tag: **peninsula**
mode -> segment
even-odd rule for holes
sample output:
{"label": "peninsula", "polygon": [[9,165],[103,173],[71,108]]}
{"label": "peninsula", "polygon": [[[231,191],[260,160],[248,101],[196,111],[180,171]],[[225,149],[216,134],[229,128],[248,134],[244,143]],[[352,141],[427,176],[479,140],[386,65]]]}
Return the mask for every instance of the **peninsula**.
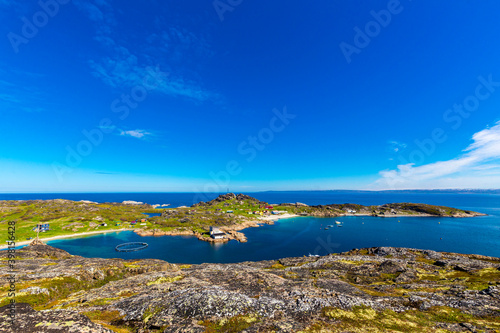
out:
{"label": "peninsula", "polygon": [[[414,216],[429,217],[471,217],[485,215],[480,213],[447,207],[413,203],[395,203],[376,206],[365,206],[357,204],[336,204],[311,206],[301,203],[284,203],[276,204],[264,202],[247,195],[228,193],[208,202],[199,202],[190,207],[164,208],[159,209],[151,205],[138,202],[128,201],[121,203],[97,203],[88,201],[48,200],[0,201],[0,248],[5,248],[8,235],[7,231],[9,224],[15,223],[16,245],[29,244],[36,235],[37,225],[46,225],[39,237],[44,241],[63,238],[83,236],[92,234],[128,230],[133,230],[138,234],[144,236],[183,235],[192,235],[203,241],[218,242],[226,242],[230,240],[246,241],[245,235],[240,231],[245,228],[254,227],[264,224],[273,224],[276,219],[303,216],[330,217],[345,216],[366,216],[389,217]],[[211,237],[210,232],[211,227],[218,229],[225,236],[218,239]]]}

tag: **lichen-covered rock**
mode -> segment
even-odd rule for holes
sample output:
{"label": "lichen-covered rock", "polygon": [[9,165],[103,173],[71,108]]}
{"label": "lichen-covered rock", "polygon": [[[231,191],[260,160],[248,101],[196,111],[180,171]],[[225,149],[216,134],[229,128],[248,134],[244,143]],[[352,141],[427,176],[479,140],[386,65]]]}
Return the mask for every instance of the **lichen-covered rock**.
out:
{"label": "lichen-covered rock", "polygon": [[24,303],[18,303],[15,307],[15,319],[12,323],[9,316],[11,308],[7,306],[0,307],[0,332],[27,333],[112,333],[113,331],[91,321],[89,318],[74,311],[62,310],[36,311],[28,304]]}
{"label": "lichen-covered rock", "polygon": [[[31,325],[37,321],[43,332],[66,329],[65,323],[73,321],[80,332],[107,332],[99,323],[103,322],[118,329],[128,329],[134,332],[203,332],[212,330],[258,332],[296,332],[308,329],[312,331],[338,331],[335,325],[346,325],[353,320],[379,320],[374,327],[407,329],[404,321],[419,318],[418,325],[422,325],[422,318],[429,318],[424,331],[432,332],[440,327],[451,330],[471,328],[488,332],[500,328],[500,258],[444,253],[416,249],[383,247],[353,250],[348,252],[320,257],[302,257],[232,264],[173,265],[160,260],[132,260],[73,257],[49,247],[19,251],[16,265],[20,273],[16,282],[19,287],[18,299],[33,304],[38,311],[28,308],[20,309],[20,317],[28,320],[23,332],[34,332]],[[463,318],[460,325],[444,324],[442,318]],[[8,275],[8,267],[0,267],[0,278]],[[0,291],[0,301],[7,303],[5,288]],[[355,327],[346,326],[345,331],[355,331]],[[433,311],[445,311],[432,318]],[[45,254],[56,252],[59,258]],[[416,316],[414,312],[423,312],[425,316]],[[97,323],[93,324],[87,319],[87,315]]]}

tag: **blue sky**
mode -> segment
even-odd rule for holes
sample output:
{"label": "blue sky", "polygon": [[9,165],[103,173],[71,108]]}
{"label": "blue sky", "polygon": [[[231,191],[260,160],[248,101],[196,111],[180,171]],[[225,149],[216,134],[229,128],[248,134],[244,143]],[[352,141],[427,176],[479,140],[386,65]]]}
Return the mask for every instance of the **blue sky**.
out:
{"label": "blue sky", "polygon": [[430,1],[391,0],[363,3],[340,1],[299,2],[295,1],[142,1],[80,0],[0,1],[1,37],[0,50],[0,192],[159,191],[226,191],[368,189],[453,188],[500,188],[500,27],[496,16],[500,9],[498,1],[455,1],[452,6]]}

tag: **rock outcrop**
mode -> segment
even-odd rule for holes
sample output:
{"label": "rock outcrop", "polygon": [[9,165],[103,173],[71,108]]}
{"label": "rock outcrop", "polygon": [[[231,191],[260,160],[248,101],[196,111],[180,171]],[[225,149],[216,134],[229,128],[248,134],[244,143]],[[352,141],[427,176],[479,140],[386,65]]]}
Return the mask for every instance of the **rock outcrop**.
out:
{"label": "rock outcrop", "polygon": [[191,207],[207,206],[211,206],[219,203],[232,200],[236,200],[238,202],[246,200],[249,200],[257,204],[263,205],[268,203],[259,200],[250,196],[242,194],[226,193],[228,194],[223,194],[212,200],[207,202],[200,202],[193,205]]}
{"label": "rock outcrop", "polygon": [[[458,327],[474,331],[493,332],[500,327],[500,258],[437,252],[424,250],[384,247],[357,249],[348,252],[320,257],[302,257],[234,264],[175,265],[152,259],[135,260],[84,258],[44,245],[35,245],[18,251],[16,265],[18,272],[18,332],[111,332],[107,328],[128,329],[134,332],[204,332],[216,327],[227,327],[225,331],[268,332],[329,331],[333,332],[360,331],[384,332],[388,330],[405,331],[410,327],[420,327],[420,332],[432,332],[445,329],[452,331]],[[9,333],[6,321],[0,319],[0,329]],[[8,311],[6,307],[0,309],[0,318],[5,319]],[[7,267],[3,266],[0,270],[1,277],[9,275]],[[0,295],[6,305],[5,287]],[[0,250],[0,258],[6,258],[6,253]]]}
{"label": "rock outcrop", "polygon": [[14,323],[7,319],[11,311],[9,306],[0,307],[0,332],[27,333],[41,333],[45,332],[56,333],[113,333],[113,331],[98,324],[94,323],[86,316],[75,311],[63,310],[41,311],[35,311],[28,303],[17,303],[14,308],[15,314],[15,318]]}

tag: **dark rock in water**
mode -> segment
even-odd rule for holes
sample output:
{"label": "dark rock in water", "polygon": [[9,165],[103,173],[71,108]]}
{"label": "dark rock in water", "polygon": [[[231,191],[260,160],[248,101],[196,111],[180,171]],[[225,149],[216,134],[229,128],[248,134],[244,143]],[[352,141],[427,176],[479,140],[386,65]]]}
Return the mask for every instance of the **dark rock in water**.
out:
{"label": "dark rock in water", "polygon": [[87,317],[74,311],[62,310],[36,311],[28,304],[24,303],[17,303],[15,307],[15,321],[11,323],[10,319],[3,320],[11,313],[11,309],[8,305],[0,308],[0,332],[33,333],[55,333],[59,332],[64,333],[80,333],[84,332],[95,333],[112,333],[113,331],[93,322]]}

